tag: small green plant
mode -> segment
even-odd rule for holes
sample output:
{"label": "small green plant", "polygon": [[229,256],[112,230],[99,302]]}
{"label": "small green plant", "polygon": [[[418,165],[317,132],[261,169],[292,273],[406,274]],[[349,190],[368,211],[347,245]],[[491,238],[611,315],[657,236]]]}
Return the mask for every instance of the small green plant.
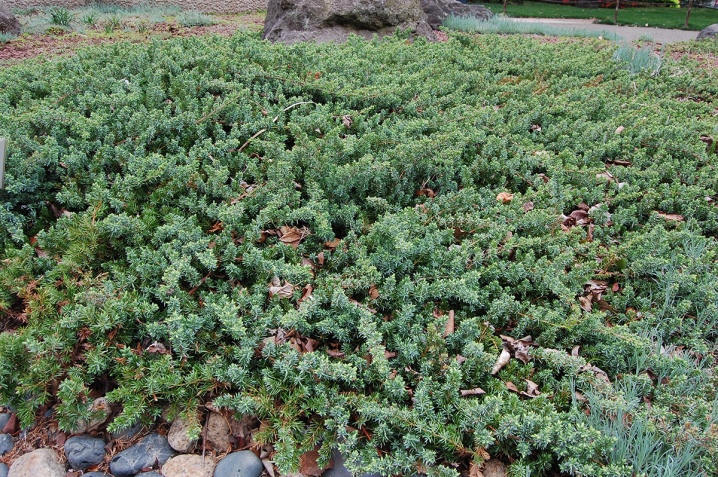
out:
{"label": "small green plant", "polygon": [[593,37],[612,40],[617,40],[618,36],[613,33],[606,31],[589,31],[577,29],[572,29],[558,28],[539,23],[518,21],[503,17],[495,16],[487,20],[483,20],[472,17],[459,17],[451,15],[444,20],[443,26],[451,30],[481,33],[514,34],[536,34],[550,36],[587,37]]}
{"label": "small green plant", "polygon": [[97,14],[95,12],[91,12],[89,13],[88,13],[82,17],[82,23],[86,25],[86,26],[93,27],[97,24],[98,20]]}
{"label": "small green plant", "polygon": [[66,8],[62,7],[54,7],[49,10],[50,18],[50,22],[54,25],[66,27],[70,26],[72,19],[72,15],[70,11]]}
{"label": "small green plant", "polygon": [[112,15],[104,21],[104,32],[107,34],[113,33],[113,32],[122,28],[122,22],[119,16],[115,15]]}
{"label": "small green plant", "polygon": [[10,41],[15,38],[16,38],[16,35],[9,33],[4,33],[0,32],[0,43],[6,43]]}
{"label": "small green plant", "polygon": [[628,44],[621,44],[613,55],[613,59],[619,63],[632,74],[636,74],[644,71],[648,72],[652,76],[658,75],[662,65],[662,58],[649,47],[638,48]]}
{"label": "small green plant", "polygon": [[139,20],[136,24],[137,31],[141,33],[145,33],[149,31],[150,27],[150,22],[145,19],[141,19],[143,20]]}
{"label": "small green plant", "polygon": [[178,23],[183,26],[187,27],[208,26],[216,24],[214,18],[201,12],[194,10],[181,12],[176,18]]}

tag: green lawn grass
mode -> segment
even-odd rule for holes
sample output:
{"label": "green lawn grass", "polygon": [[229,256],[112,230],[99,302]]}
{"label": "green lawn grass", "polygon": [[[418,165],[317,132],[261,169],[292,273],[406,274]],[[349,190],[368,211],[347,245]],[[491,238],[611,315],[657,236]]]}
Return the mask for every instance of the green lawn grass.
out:
{"label": "green lawn grass", "polygon": [[[571,6],[536,2],[524,2],[520,4],[507,4],[507,15],[513,17],[562,18],[572,18],[585,19],[594,18],[600,23],[606,23],[613,24],[614,10],[609,8],[579,8]],[[618,10],[618,25],[641,26],[649,25],[653,27],[679,29],[683,29],[686,14],[686,10],[682,8],[655,7],[631,8]],[[689,24],[689,30],[701,30],[710,25],[718,22],[718,10],[706,8],[692,8]],[[502,13],[503,4],[487,4],[485,5],[495,13]]]}

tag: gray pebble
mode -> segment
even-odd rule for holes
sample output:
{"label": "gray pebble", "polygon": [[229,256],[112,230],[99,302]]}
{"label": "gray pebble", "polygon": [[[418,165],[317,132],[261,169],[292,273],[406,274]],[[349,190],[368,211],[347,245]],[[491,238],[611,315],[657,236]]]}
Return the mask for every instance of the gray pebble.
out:
{"label": "gray pebble", "polygon": [[64,447],[65,454],[72,469],[79,470],[84,470],[88,467],[99,464],[104,461],[105,453],[105,444],[103,439],[86,436],[74,436],[67,440]]}
{"label": "gray pebble", "polygon": [[158,434],[154,433],[145,437],[137,444],[117,454],[110,462],[110,470],[115,477],[130,477],[135,475],[144,468],[152,467],[157,463],[160,465],[164,464],[167,460],[175,455],[175,453],[168,443],[167,438]]}
{"label": "gray pebble", "polygon": [[9,469],[7,465],[3,463],[0,463],[0,477],[7,477]]}
{"label": "gray pebble", "polygon": [[0,455],[4,455],[6,453],[11,451],[14,447],[14,441],[11,435],[7,434],[0,434]]}
{"label": "gray pebble", "polygon": [[262,462],[253,452],[246,450],[229,454],[218,463],[214,471],[214,477],[259,477],[264,470]]}
{"label": "gray pebble", "polygon": [[111,434],[112,438],[116,440],[130,440],[141,431],[144,427],[141,421],[138,420],[129,428],[123,430],[119,432]]}
{"label": "gray pebble", "polygon": [[135,475],[137,476],[135,477],[163,477],[162,474],[156,473],[158,472],[150,471],[152,472],[147,472]]}
{"label": "gray pebble", "polygon": [[107,474],[107,473],[92,471],[94,472],[84,473],[83,472],[82,477],[112,477],[111,474]]}

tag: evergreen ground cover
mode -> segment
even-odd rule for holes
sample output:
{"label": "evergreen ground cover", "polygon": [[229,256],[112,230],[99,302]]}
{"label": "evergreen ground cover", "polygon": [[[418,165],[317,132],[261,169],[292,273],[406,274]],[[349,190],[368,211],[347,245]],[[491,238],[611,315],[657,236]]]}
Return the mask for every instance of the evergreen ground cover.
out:
{"label": "evergreen ground cover", "polygon": [[[490,455],[510,463],[511,475],[550,475],[623,476],[716,475],[718,458],[718,404],[715,363],[718,328],[716,122],[718,84],[715,70],[668,59],[658,72],[633,70],[614,58],[615,45],[596,39],[543,41],[522,37],[452,35],[447,43],[407,42],[401,35],[381,42],[353,39],[342,45],[272,45],[244,32],[231,38],[202,37],[88,48],[71,58],[28,62],[0,70],[0,135],[9,138],[5,191],[0,191],[0,314],[0,401],[15,407],[23,425],[31,425],[41,404],[54,404],[60,426],[68,430],[88,416],[91,399],[102,393],[120,409],[109,427],[116,430],[158,417],[164,405],[196,421],[196,407],[208,402],[263,421],[257,440],[275,444],[274,461],[283,473],[297,467],[302,454],[317,447],[324,460],[335,445],[346,454],[349,468],[391,475],[473,475]],[[715,54],[718,43],[705,42],[700,51]]]}

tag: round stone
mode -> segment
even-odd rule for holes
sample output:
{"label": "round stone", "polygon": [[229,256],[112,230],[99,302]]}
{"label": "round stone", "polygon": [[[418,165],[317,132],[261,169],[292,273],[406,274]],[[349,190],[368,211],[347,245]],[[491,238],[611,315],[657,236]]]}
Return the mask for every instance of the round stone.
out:
{"label": "round stone", "polygon": [[110,462],[110,472],[116,477],[130,477],[136,475],[144,468],[152,468],[156,463],[162,465],[175,454],[164,436],[154,433],[147,436],[137,444],[117,454]]}
{"label": "round stone", "polygon": [[214,477],[259,477],[263,470],[263,466],[261,460],[251,451],[246,450],[229,454],[218,463],[214,471]]}
{"label": "round stone", "polygon": [[0,477],[7,477],[8,473],[9,470],[7,465],[3,463],[0,463]]}
{"label": "round stone", "polygon": [[57,454],[52,449],[42,448],[23,455],[14,462],[8,472],[8,477],[65,477],[65,467],[59,462]]}
{"label": "round stone", "polygon": [[106,473],[93,471],[94,472],[84,473],[83,472],[82,477],[112,477],[111,475]]}
{"label": "round stone", "polygon": [[187,437],[191,424],[188,420],[178,417],[172,422],[172,423],[167,436],[170,446],[175,450],[181,453],[191,452],[194,448],[197,442],[197,439],[191,440]]}
{"label": "round stone", "polygon": [[67,440],[64,448],[65,454],[72,469],[79,470],[84,470],[90,466],[99,464],[104,461],[105,453],[105,444],[103,439],[86,436],[75,436]]}
{"label": "round stone", "polygon": [[216,461],[212,457],[208,455],[203,458],[202,455],[188,454],[179,455],[168,460],[162,467],[162,473],[164,477],[212,477],[216,465]]}
{"label": "round stone", "polygon": [[0,434],[0,455],[4,455],[6,453],[10,452],[14,447],[14,441],[11,435],[7,434]]}

